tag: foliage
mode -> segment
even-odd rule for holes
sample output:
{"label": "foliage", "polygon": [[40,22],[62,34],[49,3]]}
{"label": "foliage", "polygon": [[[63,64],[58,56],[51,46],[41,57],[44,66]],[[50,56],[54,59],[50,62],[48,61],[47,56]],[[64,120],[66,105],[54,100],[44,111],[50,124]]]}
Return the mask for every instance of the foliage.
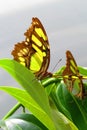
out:
{"label": "foliage", "polygon": [[[87,128],[87,99],[85,95],[83,99],[80,99],[74,96],[67,90],[65,85],[63,81],[63,77],[61,76],[62,72],[64,69],[64,67],[62,67],[52,77],[47,77],[40,81],[36,78],[32,72],[25,67],[13,60],[7,59],[1,59],[0,62],[0,66],[8,72],[21,86],[23,88],[16,88],[12,86],[0,86],[0,90],[4,91],[15,98],[18,102],[18,104],[11,109],[0,122],[0,125],[2,129],[9,130],[17,130],[21,129],[26,130],[32,129],[31,130],[79,130],[86,130]],[[22,106],[30,112],[27,112],[15,115],[14,112],[21,106]],[[81,75],[82,74],[85,78],[87,75],[87,69],[82,67],[78,67]],[[86,91],[87,86],[87,82],[84,82],[84,87]]]}

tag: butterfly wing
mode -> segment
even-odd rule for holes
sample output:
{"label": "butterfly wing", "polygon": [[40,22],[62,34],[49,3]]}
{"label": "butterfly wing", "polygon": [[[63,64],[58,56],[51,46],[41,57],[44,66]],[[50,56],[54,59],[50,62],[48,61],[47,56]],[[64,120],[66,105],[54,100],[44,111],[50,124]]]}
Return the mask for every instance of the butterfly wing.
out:
{"label": "butterfly wing", "polygon": [[47,70],[49,66],[50,60],[50,49],[47,35],[43,26],[39,19],[35,17],[36,18],[32,18],[32,22],[30,27],[29,28],[24,34],[26,36],[25,41],[16,44],[13,51],[12,50],[12,54],[15,60],[21,63],[29,69],[40,79],[46,75],[48,74]]}
{"label": "butterfly wing", "polygon": [[69,91],[78,97],[80,97],[82,100],[84,91],[83,89],[83,86],[82,77],[80,76],[78,68],[75,60],[73,56],[70,51],[66,51],[66,55],[67,61],[66,62],[66,66],[63,72],[63,78],[66,85]]}

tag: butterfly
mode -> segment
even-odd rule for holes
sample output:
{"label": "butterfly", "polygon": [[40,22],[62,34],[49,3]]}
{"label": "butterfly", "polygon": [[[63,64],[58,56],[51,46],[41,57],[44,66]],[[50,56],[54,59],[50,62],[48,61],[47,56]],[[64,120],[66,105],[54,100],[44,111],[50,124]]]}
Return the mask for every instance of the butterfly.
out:
{"label": "butterfly", "polygon": [[66,56],[67,60],[66,61],[66,65],[65,69],[64,69],[62,74],[63,76],[64,83],[65,83],[69,91],[75,95],[75,96],[80,98],[81,99],[85,98],[84,97],[84,92],[85,94],[83,84],[82,77],[79,72],[79,70],[77,66],[77,64],[72,54],[68,49],[66,52]]}
{"label": "butterfly", "polygon": [[15,45],[14,50],[10,53],[13,55],[14,59],[15,60],[19,62],[20,63],[25,66],[33,72],[38,79],[41,79],[48,75],[50,75],[50,74],[47,70],[49,66],[50,60],[50,48],[48,38],[45,30],[42,24],[38,18],[37,17],[33,17],[32,20],[31,26],[29,28],[24,34],[25,36],[25,40],[16,44]]}

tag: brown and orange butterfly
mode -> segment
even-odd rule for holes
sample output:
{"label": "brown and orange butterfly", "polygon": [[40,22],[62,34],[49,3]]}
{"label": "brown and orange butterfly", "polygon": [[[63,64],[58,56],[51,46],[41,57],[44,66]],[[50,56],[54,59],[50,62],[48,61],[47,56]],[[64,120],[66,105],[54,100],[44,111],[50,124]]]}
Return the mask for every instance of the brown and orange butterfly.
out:
{"label": "brown and orange butterfly", "polygon": [[31,25],[28,30],[24,33],[25,37],[25,40],[21,42],[16,44],[14,48],[14,49],[11,54],[13,55],[14,59],[15,60],[22,64],[32,71],[38,79],[41,79],[46,76],[50,74],[50,73],[47,72],[48,66],[49,68],[50,58],[50,48],[47,35],[45,30],[42,24],[39,19],[35,17],[36,18],[32,18],[32,21]]}
{"label": "brown and orange butterfly", "polygon": [[84,96],[84,92],[85,94],[83,84],[82,77],[79,72],[79,70],[77,66],[77,64],[71,52],[68,50],[67,52],[66,50],[66,55],[67,61],[66,62],[66,66],[62,74],[63,74],[64,84],[65,82],[66,86],[70,92],[74,94],[75,96],[80,98],[81,100]]}

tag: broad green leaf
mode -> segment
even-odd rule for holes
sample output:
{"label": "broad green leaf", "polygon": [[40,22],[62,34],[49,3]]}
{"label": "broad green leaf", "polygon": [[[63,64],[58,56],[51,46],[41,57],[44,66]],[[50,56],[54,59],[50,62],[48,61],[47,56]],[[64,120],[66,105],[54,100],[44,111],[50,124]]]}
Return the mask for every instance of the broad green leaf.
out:
{"label": "broad green leaf", "polygon": [[25,90],[17,89],[19,88],[14,88],[6,86],[7,87],[0,87],[0,90],[2,90],[8,93],[14,97],[19,101],[20,101],[20,103],[26,107],[26,108],[32,112],[34,116],[42,122],[47,128],[51,130],[55,130],[55,128],[53,128],[53,124],[55,124],[56,128],[56,130],[77,130],[77,129],[74,125],[73,123],[72,123],[64,116],[59,112],[54,109],[51,108],[52,118],[53,116],[53,123],[52,121],[49,117],[38,105],[29,95]]}
{"label": "broad green leaf", "polygon": [[[73,121],[78,128],[80,130],[84,130],[82,129],[86,130],[87,128],[87,108],[86,110],[87,106],[87,98],[82,100],[78,99],[77,99],[68,92],[64,84],[62,83],[61,83],[57,91],[57,97],[58,99],[62,105],[60,105],[62,112],[64,107],[65,108],[63,114],[64,112],[66,116],[68,110],[68,112],[69,112],[71,116]],[[58,94],[62,91],[62,94],[61,92],[62,95]],[[65,111],[66,108],[67,111]],[[63,109],[62,107],[63,105]]]}
{"label": "broad green leaf", "polygon": [[26,130],[24,129],[29,130],[48,130],[40,121],[31,114],[17,114],[19,115],[14,115],[11,117],[5,120],[1,121],[0,122],[1,129],[2,127],[4,130],[8,130],[6,129],[11,130]]}
{"label": "broad green leaf", "polygon": [[60,83],[56,90],[56,100],[58,101],[56,101],[58,105],[59,109],[66,117],[72,121],[72,118],[68,110],[67,111],[67,106],[66,106],[64,98],[65,98],[65,95],[63,93],[63,88],[61,84]]}
{"label": "broad green leaf", "polygon": [[25,67],[17,62],[13,60],[6,59],[2,59],[1,61],[0,59],[0,67],[1,67],[10,73],[17,81],[18,82],[19,82],[22,87],[29,93],[29,96],[30,94],[32,98],[39,104],[42,109],[45,109],[43,110],[49,114],[47,115],[50,115],[50,111],[48,98],[44,88],[38,81],[32,72],[30,71]]}
{"label": "broad green leaf", "polygon": [[[57,127],[58,129],[56,130],[60,129],[58,130],[78,130],[78,128],[72,123],[74,122],[72,122],[65,117],[62,113],[58,112],[57,112],[54,108],[52,112],[54,119],[54,123],[55,121],[56,126],[59,126]],[[61,122],[61,120],[64,120],[64,122]],[[59,118],[58,119],[58,117],[59,117]],[[62,127],[61,128],[61,126],[62,126]]]}
{"label": "broad green leaf", "polygon": [[20,103],[33,113],[35,117],[36,116],[41,122],[43,122],[45,126],[47,126],[50,130],[52,128],[53,130],[54,125],[53,127],[54,123],[53,124],[52,120],[47,113],[44,113],[46,112],[42,109],[40,107],[35,101],[36,100],[33,100],[31,96],[24,90],[18,89],[19,88],[14,88],[6,86],[7,87],[0,87],[0,90],[2,90],[8,93],[12,96],[16,98]]}

